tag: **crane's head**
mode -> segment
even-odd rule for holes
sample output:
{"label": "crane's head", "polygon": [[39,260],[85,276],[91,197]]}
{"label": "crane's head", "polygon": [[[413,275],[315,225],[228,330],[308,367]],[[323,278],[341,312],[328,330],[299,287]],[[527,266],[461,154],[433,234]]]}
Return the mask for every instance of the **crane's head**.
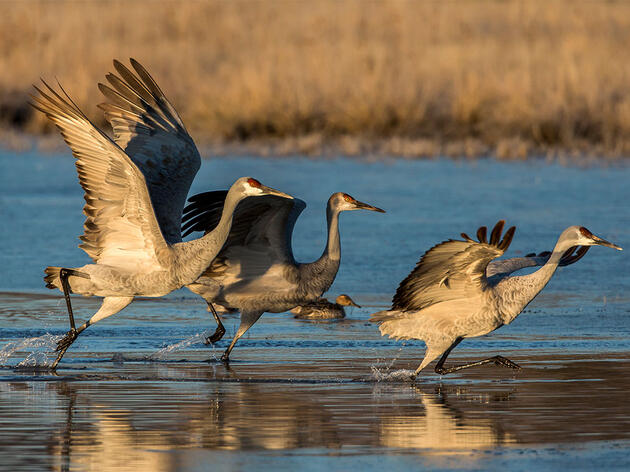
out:
{"label": "crane's head", "polygon": [[242,177],[235,182],[232,187],[239,191],[243,196],[254,196],[273,195],[290,199],[294,198],[290,195],[279,191],[264,185],[254,178],[248,177]]}
{"label": "crane's head", "polygon": [[345,306],[353,306],[358,308],[362,308],[352,300],[351,297],[345,294],[341,294],[336,298],[336,302],[338,305]]}
{"label": "crane's head", "polygon": [[561,237],[561,239],[565,241],[572,246],[590,246],[599,245],[619,250],[622,250],[622,248],[593,234],[586,228],[582,226],[571,226],[564,231]]}
{"label": "crane's head", "polygon": [[345,193],[338,192],[330,196],[329,202],[329,206],[339,211],[363,210],[367,210],[385,213],[385,211],[381,209],[359,201],[355,199],[349,195]]}

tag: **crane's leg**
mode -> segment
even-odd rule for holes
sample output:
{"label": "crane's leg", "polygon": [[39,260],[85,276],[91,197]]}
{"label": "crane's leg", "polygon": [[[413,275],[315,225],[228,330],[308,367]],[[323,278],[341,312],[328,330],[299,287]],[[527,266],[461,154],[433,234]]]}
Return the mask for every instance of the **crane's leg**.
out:
{"label": "crane's leg", "polygon": [[59,279],[60,279],[68,312],[70,325],[70,329],[66,335],[59,341],[55,351],[60,353],[50,369],[54,370],[68,348],[84,328],[77,331],[75,324],[74,316],[71,304],[70,293],[70,286],[68,280],[69,276],[75,276],[89,279],[89,275],[73,269],[61,268],[59,272]]}
{"label": "crane's leg", "polygon": [[59,278],[61,282],[65,300],[66,302],[69,318],[71,329],[71,331],[76,331],[74,317],[72,308],[71,304],[70,293],[70,288],[68,280],[68,276],[73,276],[85,278],[90,279],[89,275],[79,271],[73,269],[61,268],[59,272]]}
{"label": "crane's leg", "polygon": [[501,356],[496,356],[471,363],[448,368],[442,367],[451,351],[455,347],[464,339],[462,338],[457,338],[455,342],[448,348],[435,366],[435,372],[442,375],[465,369],[490,363],[493,363],[499,366],[507,367],[515,369],[520,369],[519,365],[508,359]]}
{"label": "crane's leg", "polygon": [[212,313],[217,324],[217,327],[213,335],[206,338],[205,343],[206,345],[211,344],[218,342],[222,338],[226,331],[223,324],[216,311],[212,303],[207,300],[208,308]]}
{"label": "crane's leg", "polygon": [[59,354],[50,369],[54,371],[67,350],[77,338],[80,333],[96,322],[114,314],[126,307],[133,299],[133,297],[105,297],[101,306],[97,312],[85,323],[78,328],[75,328],[73,316],[71,319],[71,330],[59,341],[55,350]]}
{"label": "crane's leg", "polygon": [[221,361],[225,363],[229,363],[229,356],[234,346],[240,337],[259,319],[263,312],[251,312],[245,311],[241,313],[241,322],[238,330],[234,338],[222,356]]}

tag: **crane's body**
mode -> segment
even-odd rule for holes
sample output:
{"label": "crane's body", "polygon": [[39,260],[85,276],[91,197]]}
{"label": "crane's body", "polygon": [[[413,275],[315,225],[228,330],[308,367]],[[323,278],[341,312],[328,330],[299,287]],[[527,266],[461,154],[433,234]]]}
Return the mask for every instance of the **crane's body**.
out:
{"label": "crane's body", "polygon": [[[51,368],[55,369],[65,352],[81,332],[91,325],[122,310],[138,295],[155,297],[164,295],[196,280],[219,252],[229,234],[234,211],[239,202],[250,196],[274,195],[284,198],[293,197],[264,186],[254,179],[246,177],[237,180],[227,193],[224,206],[215,229],[197,240],[181,243],[180,221],[186,196],[200,162],[199,154],[177,113],[148,73],[140,64],[131,60],[138,77],[117,61],[113,63],[123,79],[111,74],[107,78],[116,90],[100,84],[102,92],[116,103],[101,105],[114,128],[115,141],[93,125],[62,88],[63,96],[45,83],[46,92],[36,87],[38,95],[33,97],[33,106],[41,111],[57,126],[73,153],[80,183],[85,193],[84,213],[86,217],[80,246],[95,262],[77,268],[51,267],[45,268],[47,288],[63,290],[67,305],[71,329],[57,345],[58,356]],[[101,307],[86,323],[76,329],[69,296],[71,292],[88,296],[104,297]],[[145,175],[153,181],[154,195],[150,195]]]}
{"label": "crane's body", "polygon": [[[293,256],[291,241],[294,224],[307,204],[296,198],[289,202],[273,197],[268,197],[244,202],[237,208],[231,233],[219,255],[197,281],[187,287],[205,299],[217,322],[217,330],[207,341],[213,343],[221,339],[225,330],[212,304],[216,303],[228,310],[237,310],[241,312],[241,322],[237,333],[221,358],[226,362],[237,340],[257,321],[264,312],[285,312],[296,306],[317,300],[332,284],[339,268],[341,253],[339,229],[339,214],[343,211],[363,209],[382,212],[383,210],[358,201],[346,194],[336,193],[329,198],[326,211],[328,228],[327,243],[320,258],[310,263],[298,263]],[[207,231],[215,226],[223,195],[219,192],[209,192],[191,197],[191,204],[185,209],[184,228],[187,234],[192,231]]]}
{"label": "crane's body", "polygon": [[[450,240],[433,247],[421,258],[416,267],[400,285],[394,297],[391,310],[374,313],[371,317],[371,321],[378,323],[381,333],[396,339],[419,339],[424,341],[427,347],[424,359],[416,371],[415,376],[433,360],[442,355],[436,367],[437,373],[447,373],[471,366],[492,362],[509,367],[518,368],[516,364],[500,356],[463,366],[446,369],[443,364],[451,350],[463,339],[485,335],[513,321],[547,284],[558,266],[573,263],[585,254],[587,246],[597,244],[620,249],[616,246],[593,235],[586,228],[574,226],[566,229],[561,235],[554,249],[540,269],[531,274],[518,276],[509,276],[512,272],[541,262],[524,258],[497,262],[493,267],[492,259],[501,256],[510,244],[515,228],[510,228],[502,240],[501,235],[504,222],[500,221],[494,228],[489,243],[485,239],[486,230],[484,226],[478,230],[479,241],[475,241],[463,234],[465,241]],[[577,246],[585,246],[580,248],[574,257],[573,252]]]}

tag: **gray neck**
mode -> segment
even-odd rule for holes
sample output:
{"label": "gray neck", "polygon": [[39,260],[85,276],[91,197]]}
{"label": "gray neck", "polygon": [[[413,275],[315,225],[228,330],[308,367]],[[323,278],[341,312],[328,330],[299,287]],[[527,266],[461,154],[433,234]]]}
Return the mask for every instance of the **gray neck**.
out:
{"label": "gray neck", "polygon": [[333,208],[332,209],[330,203],[327,207],[327,214],[328,236],[326,246],[320,258],[311,263],[303,264],[299,265],[300,275],[300,283],[305,286],[311,295],[319,297],[331,286],[336,276],[339,267],[341,254],[339,229],[338,225],[339,211]]}
{"label": "gray neck", "polygon": [[323,253],[320,259],[326,258],[334,260],[340,260],[341,254],[340,242],[339,225],[338,226],[339,218],[339,211],[330,207],[330,203],[327,207],[327,222],[328,232],[327,243]]}
{"label": "gray neck", "polygon": [[571,246],[566,243],[559,240],[547,262],[538,270],[528,275],[513,277],[509,277],[500,283],[500,297],[503,301],[503,310],[506,324],[513,320],[540,292],[547,284],[555,272],[558,266],[563,253]]}
{"label": "gray neck", "polygon": [[194,282],[208,267],[221,250],[230,232],[234,211],[239,202],[246,197],[239,191],[230,189],[226,197],[224,204],[221,218],[218,224],[214,229],[198,239],[192,241],[175,244],[178,255],[178,260],[183,283],[184,285]]}

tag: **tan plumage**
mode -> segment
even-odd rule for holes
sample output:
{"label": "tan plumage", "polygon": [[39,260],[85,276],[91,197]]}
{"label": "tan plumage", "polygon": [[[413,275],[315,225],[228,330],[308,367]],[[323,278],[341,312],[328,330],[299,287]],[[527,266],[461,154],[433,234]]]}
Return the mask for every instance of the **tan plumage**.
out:
{"label": "tan plumage", "polygon": [[[381,333],[396,339],[422,339],[427,347],[424,359],[418,368],[416,374],[435,358],[442,355],[435,372],[444,373],[490,362],[516,368],[516,364],[500,356],[464,366],[447,369],[441,367],[451,350],[464,338],[484,335],[514,320],[534,297],[542,290],[559,265],[566,265],[577,261],[586,253],[586,249],[580,248],[574,253],[577,247],[598,244],[621,249],[595,236],[583,227],[571,226],[563,232],[551,254],[503,261],[492,266],[492,260],[504,254],[512,239],[515,228],[510,228],[501,240],[504,222],[500,220],[493,229],[489,243],[486,239],[486,228],[482,227],[477,231],[478,242],[462,233],[463,240],[448,240],[432,248],[424,254],[413,271],[401,283],[394,297],[391,309],[372,314],[370,321],[378,323]],[[516,277],[508,277],[513,271],[539,264],[543,267],[532,274]]]}
{"label": "tan plumage", "polygon": [[131,270],[144,270],[160,268],[169,262],[167,247],[156,220],[144,177],[126,153],[99,129],[95,127],[66,94],[65,99],[45,83],[48,93],[35,86],[40,96],[33,96],[33,106],[41,111],[58,126],[65,140],[72,149],[80,183],[85,193],[84,213],[86,217],[80,246],[96,263]]}
{"label": "tan plumage", "polygon": [[[67,349],[81,332],[92,324],[116,313],[128,305],[135,296],[161,296],[196,280],[220,250],[229,233],[233,212],[239,201],[249,196],[275,195],[291,199],[287,194],[271,189],[248,177],[237,180],[227,193],[219,222],[215,229],[197,240],[181,243],[179,224],[187,191],[197,169],[198,153],[175,111],[143,68],[131,60],[143,80],[136,79],[118,63],[118,69],[131,86],[112,80],[121,88],[127,87],[122,95],[109,94],[127,101],[128,111],[122,106],[116,109],[120,120],[117,125],[117,139],[133,156],[146,165],[150,162],[167,164],[173,150],[181,151],[178,164],[188,168],[174,178],[179,181],[169,191],[173,191],[171,204],[164,204],[158,195],[154,200],[157,209],[152,202],[144,175],[125,150],[90,122],[60,86],[62,95],[44,82],[45,91],[35,86],[39,95],[33,96],[33,106],[44,113],[58,128],[74,155],[80,183],[85,193],[85,221],[81,247],[95,262],[79,268],[48,267],[45,271],[47,287],[63,290],[72,328],[58,344],[59,355],[53,365],[54,369]],[[88,296],[95,295],[105,297],[99,310],[85,323],[76,330],[69,295],[70,291]],[[166,241],[162,231],[171,231],[174,221],[178,234]],[[153,179],[157,175],[148,170],[146,174]],[[161,215],[162,229],[155,213]],[[149,139],[157,135],[155,145]],[[104,106],[112,114],[114,108]]]}

